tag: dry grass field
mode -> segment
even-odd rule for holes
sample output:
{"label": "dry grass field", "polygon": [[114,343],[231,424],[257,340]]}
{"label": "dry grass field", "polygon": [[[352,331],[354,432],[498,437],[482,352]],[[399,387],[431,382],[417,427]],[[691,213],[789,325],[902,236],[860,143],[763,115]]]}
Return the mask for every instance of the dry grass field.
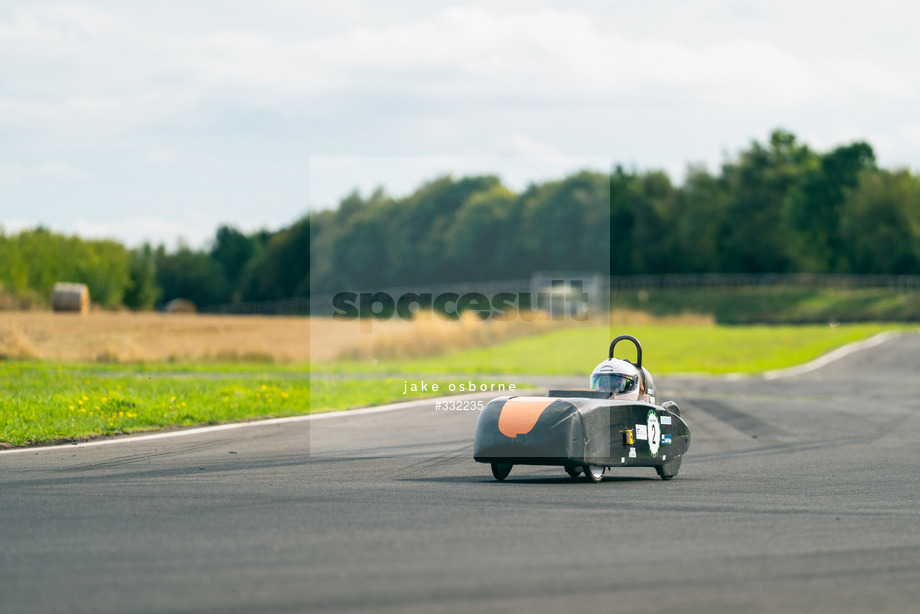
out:
{"label": "dry grass field", "polygon": [[[436,319],[409,322],[398,319],[371,322],[339,321],[323,318],[142,313],[94,311],[84,316],[43,311],[0,311],[0,358],[121,363],[139,362],[252,361],[295,363],[341,359],[362,360],[429,357],[470,348],[487,346],[581,323],[549,321],[545,317],[534,320],[484,321],[473,318],[451,321]],[[692,316],[658,319],[641,313],[618,311],[611,314],[612,324],[646,324],[657,322],[712,325],[711,318]],[[584,324],[595,326],[602,322],[593,321]]]}
{"label": "dry grass field", "polygon": [[555,327],[549,322],[484,322],[468,320],[449,322],[438,320],[410,322],[400,320],[374,321],[368,331],[368,323],[336,321],[326,318],[202,315],[94,311],[85,316],[36,311],[22,312],[0,312],[0,358],[123,363],[135,362],[252,361],[287,363],[332,360],[340,358],[365,359],[430,356],[481,345],[488,345],[528,334],[535,334]]}
{"label": "dry grass field", "polygon": [[48,312],[28,312],[0,312],[0,357],[71,361],[119,362],[160,361],[228,361],[240,360],[294,362],[309,361],[309,328],[307,318],[215,316],[94,311],[85,316]]}

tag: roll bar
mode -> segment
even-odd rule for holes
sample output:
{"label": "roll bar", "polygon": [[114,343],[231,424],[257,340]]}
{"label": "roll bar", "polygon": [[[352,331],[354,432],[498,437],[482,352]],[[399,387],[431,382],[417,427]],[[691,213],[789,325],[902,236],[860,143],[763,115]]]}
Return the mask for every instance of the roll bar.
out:
{"label": "roll bar", "polygon": [[642,349],[638,340],[634,337],[630,335],[620,335],[613,340],[610,345],[608,359],[612,359],[614,354],[614,349],[618,342],[623,340],[627,340],[633,343],[637,350],[637,361],[634,365],[641,370],[642,366]]}

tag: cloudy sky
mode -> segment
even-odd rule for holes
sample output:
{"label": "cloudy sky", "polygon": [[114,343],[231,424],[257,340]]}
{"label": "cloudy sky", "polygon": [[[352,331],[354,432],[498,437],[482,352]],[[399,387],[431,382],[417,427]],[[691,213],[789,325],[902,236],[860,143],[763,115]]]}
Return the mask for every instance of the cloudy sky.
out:
{"label": "cloudy sky", "polygon": [[716,168],[721,160],[782,126],[819,150],[860,138],[870,140],[882,164],[920,169],[920,36],[920,3],[896,1],[711,0],[582,2],[500,1],[453,3],[409,0],[385,3],[372,1],[216,0],[142,2],[5,0],[0,6],[0,223],[8,232],[40,224],[64,232],[117,238],[133,245],[143,241],[202,245],[222,222],[248,230],[285,226],[314,207],[330,206],[355,186],[366,193],[381,183],[393,195],[405,194],[436,173],[496,169],[514,188],[580,167],[622,163],[642,169],[664,168],[679,182],[688,161]]}

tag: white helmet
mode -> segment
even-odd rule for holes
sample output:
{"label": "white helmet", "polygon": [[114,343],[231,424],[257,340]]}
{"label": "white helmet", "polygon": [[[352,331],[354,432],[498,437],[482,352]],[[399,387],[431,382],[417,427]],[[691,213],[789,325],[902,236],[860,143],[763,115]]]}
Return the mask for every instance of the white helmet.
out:
{"label": "white helmet", "polygon": [[641,375],[636,366],[625,360],[611,358],[600,363],[591,374],[590,383],[590,389],[615,394],[617,399],[625,399],[638,400],[641,386]]}

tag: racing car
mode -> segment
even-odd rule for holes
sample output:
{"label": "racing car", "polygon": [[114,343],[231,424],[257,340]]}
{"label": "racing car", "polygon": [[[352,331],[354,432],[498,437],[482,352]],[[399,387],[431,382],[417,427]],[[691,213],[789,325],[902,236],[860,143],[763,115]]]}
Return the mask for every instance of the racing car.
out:
{"label": "racing car", "polygon": [[[547,397],[525,396],[505,396],[491,400],[482,410],[477,423],[474,442],[474,461],[491,464],[492,475],[500,482],[508,476],[514,465],[560,465],[574,479],[583,474],[588,482],[599,483],[609,467],[654,467],[661,479],[668,480],[676,476],[690,442],[690,429],[681,418],[679,406],[671,400],[658,405],[652,376],[642,365],[642,349],[638,340],[630,335],[620,335],[611,342],[607,359],[596,367],[590,377],[590,389],[550,390]],[[620,341],[629,341],[636,347],[637,362],[614,358],[615,348]]]}

